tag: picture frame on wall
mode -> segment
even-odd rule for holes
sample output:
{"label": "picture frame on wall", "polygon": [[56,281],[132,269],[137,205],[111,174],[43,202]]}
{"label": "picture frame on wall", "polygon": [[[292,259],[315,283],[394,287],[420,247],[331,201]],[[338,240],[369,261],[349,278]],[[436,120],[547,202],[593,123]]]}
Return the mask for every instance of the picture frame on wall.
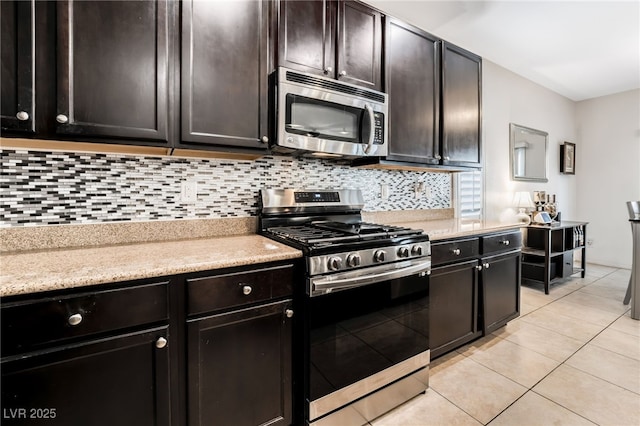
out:
{"label": "picture frame on wall", "polygon": [[560,146],[560,172],[564,174],[568,174],[575,175],[575,143],[566,142]]}

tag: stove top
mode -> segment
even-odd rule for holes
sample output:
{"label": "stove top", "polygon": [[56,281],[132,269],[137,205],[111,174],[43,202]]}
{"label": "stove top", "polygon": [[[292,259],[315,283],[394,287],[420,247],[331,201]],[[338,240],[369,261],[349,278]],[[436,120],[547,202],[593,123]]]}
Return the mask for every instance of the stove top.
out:
{"label": "stove top", "polygon": [[261,190],[259,199],[260,203],[259,228],[261,234],[302,250],[306,258],[308,276],[356,272],[371,267],[373,273],[380,273],[379,268],[385,265],[391,270],[401,266],[422,267],[430,255],[429,237],[420,229],[363,222],[361,215],[363,200],[360,190]]}
{"label": "stove top", "polygon": [[266,229],[267,233],[279,236],[304,245],[311,246],[328,245],[338,243],[393,239],[399,236],[406,235],[421,235],[422,231],[408,228],[374,224],[363,222],[314,221],[300,225],[271,227]]}

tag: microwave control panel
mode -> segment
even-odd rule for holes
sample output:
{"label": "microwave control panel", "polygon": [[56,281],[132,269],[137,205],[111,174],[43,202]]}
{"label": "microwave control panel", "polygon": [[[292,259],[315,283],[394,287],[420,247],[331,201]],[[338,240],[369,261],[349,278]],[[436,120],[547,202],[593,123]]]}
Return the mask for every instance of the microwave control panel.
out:
{"label": "microwave control panel", "polygon": [[384,114],[379,112],[374,112],[374,144],[378,144],[380,145],[384,144]]}

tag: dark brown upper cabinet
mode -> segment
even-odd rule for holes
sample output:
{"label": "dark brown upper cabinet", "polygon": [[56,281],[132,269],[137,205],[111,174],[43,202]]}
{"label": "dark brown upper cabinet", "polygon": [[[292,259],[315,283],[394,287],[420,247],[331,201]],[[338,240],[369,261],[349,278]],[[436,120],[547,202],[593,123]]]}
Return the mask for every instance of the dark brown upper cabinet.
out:
{"label": "dark brown upper cabinet", "polygon": [[268,61],[269,1],[217,1],[207,2],[190,0],[182,2],[181,111],[181,146],[218,146],[266,149],[268,130],[267,98],[268,90]]}
{"label": "dark brown upper cabinet", "polygon": [[34,20],[35,16],[35,1],[0,1],[0,8],[2,49],[1,54],[0,88],[1,92],[1,131],[34,132],[35,128],[34,112],[35,80],[34,60],[35,30]]}
{"label": "dark brown upper cabinet", "polygon": [[442,111],[441,150],[442,164],[448,166],[481,167],[481,58],[478,56],[447,42],[442,41]]}
{"label": "dark brown upper cabinet", "polygon": [[439,39],[421,30],[394,18],[385,18],[385,44],[386,86],[389,97],[389,153],[386,158],[393,161],[430,164],[440,164],[439,114],[440,96],[440,74]]}
{"label": "dark brown upper cabinet", "polygon": [[93,137],[136,139],[169,143],[170,56],[169,47],[170,4],[165,0],[152,1],[61,1],[57,3],[57,110],[55,118],[57,134]]}
{"label": "dark brown upper cabinet", "polygon": [[381,67],[382,63],[382,17],[379,12],[359,2],[343,0],[300,1],[294,0],[281,0],[279,4],[278,37],[278,65],[302,71],[338,79],[345,82],[382,91]]}

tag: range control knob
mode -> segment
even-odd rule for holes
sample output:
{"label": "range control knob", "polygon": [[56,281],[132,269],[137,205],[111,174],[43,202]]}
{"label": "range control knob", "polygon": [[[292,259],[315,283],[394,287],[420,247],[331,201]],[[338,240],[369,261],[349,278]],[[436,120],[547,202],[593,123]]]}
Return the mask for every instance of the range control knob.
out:
{"label": "range control knob", "polygon": [[422,246],[418,245],[414,245],[411,250],[411,254],[415,256],[422,256],[423,254],[423,250]]}
{"label": "range control knob", "polygon": [[406,247],[400,247],[398,250],[398,256],[402,258],[410,257],[409,256],[409,249]]}
{"label": "range control knob", "polygon": [[361,258],[359,254],[350,254],[347,258],[346,260],[347,266],[352,267],[356,267],[360,265],[361,263]]}
{"label": "range control knob", "polygon": [[342,266],[342,259],[339,257],[331,257],[328,262],[328,268],[331,270],[339,270]]}
{"label": "range control knob", "polygon": [[374,254],[374,261],[377,262],[383,262],[385,261],[385,257],[386,255],[384,250],[377,250]]}

